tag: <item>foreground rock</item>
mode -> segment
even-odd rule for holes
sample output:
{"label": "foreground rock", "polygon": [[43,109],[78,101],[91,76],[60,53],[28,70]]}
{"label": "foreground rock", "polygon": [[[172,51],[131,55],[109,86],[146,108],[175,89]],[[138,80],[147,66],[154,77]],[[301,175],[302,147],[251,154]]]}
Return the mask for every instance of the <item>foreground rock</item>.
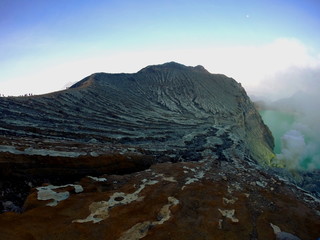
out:
{"label": "foreground rock", "polygon": [[129,151],[127,149],[117,150],[121,153],[110,152],[107,154],[97,156],[83,155],[76,158],[72,157],[31,155],[22,154],[0,153],[0,212],[10,211],[21,212],[22,206],[32,187],[38,186],[45,182],[49,182],[56,185],[61,185],[71,183],[86,175],[115,174],[127,174],[143,170],[149,168],[155,161],[155,157],[142,155],[141,153]]}
{"label": "foreground rock", "polygon": [[60,186],[45,185],[33,189],[24,206],[25,211],[21,214],[12,213],[8,212],[0,215],[0,239],[113,239],[200,239],[317,239],[320,235],[320,202],[300,189],[266,173],[262,169],[256,168],[254,164],[233,159],[233,164],[223,161],[209,159],[201,162],[169,163],[157,164],[146,170],[128,175],[105,175],[98,177],[86,177],[77,183]]}

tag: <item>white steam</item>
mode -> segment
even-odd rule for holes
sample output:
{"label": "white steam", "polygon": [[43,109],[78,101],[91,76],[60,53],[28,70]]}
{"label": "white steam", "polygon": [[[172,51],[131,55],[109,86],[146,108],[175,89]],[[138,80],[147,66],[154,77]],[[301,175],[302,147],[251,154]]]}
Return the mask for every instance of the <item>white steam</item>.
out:
{"label": "white steam", "polygon": [[[267,108],[274,110],[275,114],[280,113],[289,115],[294,120],[288,124],[283,124],[280,117],[269,118],[269,126],[275,137],[281,138],[281,153],[277,155],[278,159],[285,163],[289,169],[303,169],[307,170],[320,169],[320,93],[320,55],[315,57],[311,57],[303,64],[291,64],[277,72],[265,78],[257,88],[261,90],[255,93],[256,95],[271,99],[281,99],[267,104]],[[283,136],[279,137],[280,133]]]}
{"label": "white steam", "polygon": [[276,155],[280,161],[284,162],[287,168],[293,170],[291,169],[309,170],[320,169],[320,163],[319,144],[315,141],[311,141],[307,142],[305,139],[305,135],[301,132],[297,130],[293,129],[294,130],[290,130],[283,135],[281,139],[282,149],[281,153]]}
{"label": "white steam", "polygon": [[304,137],[299,131],[295,130],[289,130],[282,138],[282,153],[277,155],[278,159],[285,162],[287,167],[287,168],[291,169],[296,168],[300,165],[303,160],[306,153],[306,144],[304,140]]}
{"label": "white steam", "polygon": [[[294,120],[292,124],[282,125],[284,129],[280,129],[284,133],[281,138],[281,152],[277,154],[277,158],[286,165],[287,168],[292,169],[309,170],[320,169],[320,112],[319,110],[320,96],[312,92],[316,90],[316,86],[313,91],[303,92],[298,92],[291,97],[286,99],[282,99],[269,104],[269,107],[276,110],[275,112],[284,112],[292,116]],[[277,126],[281,126],[281,122],[269,123],[273,125],[278,124]],[[279,129],[276,129],[271,127],[271,131],[279,131]],[[279,121],[279,118],[273,118]],[[274,132],[274,136],[278,135]]]}

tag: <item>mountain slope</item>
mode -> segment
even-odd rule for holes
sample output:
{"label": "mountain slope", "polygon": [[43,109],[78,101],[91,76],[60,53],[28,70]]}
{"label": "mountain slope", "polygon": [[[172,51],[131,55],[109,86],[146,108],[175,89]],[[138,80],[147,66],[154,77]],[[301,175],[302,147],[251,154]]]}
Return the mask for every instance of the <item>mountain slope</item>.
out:
{"label": "mountain slope", "polygon": [[[1,98],[0,103],[0,113],[1,135],[20,139],[20,149],[24,148],[23,141],[29,147],[35,138],[44,139],[55,143],[55,149],[70,151],[58,142],[77,142],[81,144],[96,142],[103,144],[123,144],[130,145],[161,154],[170,151],[185,151],[191,148],[196,148],[198,153],[217,152],[216,144],[210,142],[210,138],[217,136],[225,144],[219,144],[231,147],[238,152],[237,157],[246,157],[262,163],[269,163],[272,158],[273,139],[268,129],[264,124],[244,90],[236,81],[223,75],[209,73],[201,66],[189,67],[173,62],[166,64],[147,67],[134,74],[114,74],[96,73],[75,84],[68,90],[40,96],[21,98]],[[191,156],[184,160],[197,160],[196,156]],[[97,154],[103,154],[104,150],[100,150]],[[9,147],[2,147],[4,152]],[[228,150],[221,146],[220,150]],[[34,148],[39,147],[34,142]],[[182,158],[180,153],[176,158]],[[50,145],[42,148],[51,148]],[[225,136],[221,138],[217,134]]]}

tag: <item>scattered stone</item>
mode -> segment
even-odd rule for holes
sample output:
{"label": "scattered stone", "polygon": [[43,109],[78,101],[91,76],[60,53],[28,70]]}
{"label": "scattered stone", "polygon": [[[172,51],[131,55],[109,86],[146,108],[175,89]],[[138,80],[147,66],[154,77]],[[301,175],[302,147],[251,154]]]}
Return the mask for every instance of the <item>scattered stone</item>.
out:
{"label": "scattered stone", "polygon": [[91,153],[90,151],[90,156],[95,157],[99,156],[99,153],[98,153],[94,151],[92,151]]}
{"label": "scattered stone", "polygon": [[223,203],[226,205],[230,204],[234,204],[238,199],[239,198],[226,199],[228,198],[223,198]]}
{"label": "scattered stone", "polygon": [[179,200],[173,197],[168,197],[168,201],[169,203],[163,206],[160,210],[158,214],[158,221],[146,221],[142,223],[139,223],[135,225],[131,228],[122,234],[122,236],[118,239],[121,240],[136,240],[140,239],[144,237],[148,234],[149,229],[154,226],[162,224],[170,219],[171,212],[170,211],[170,207],[175,206],[179,204]]}
{"label": "scattered stone", "polygon": [[223,225],[222,227],[223,221],[223,219],[219,219],[218,222],[218,229],[222,229]]}
{"label": "scattered stone", "polygon": [[105,178],[101,178],[90,176],[86,176],[89,178],[95,181],[100,182],[105,182],[108,180]]}
{"label": "scattered stone", "polygon": [[142,201],[144,197],[139,197],[140,192],[148,185],[153,185],[159,182],[154,180],[147,181],[143,178],[143,184],[133,193],[127,194],[123,192],[116,192],[111,196],[110,197],[108,201],[106,201],[94,202],[90,204],[89,209],[91,213],[87,218],[83,219],[74,220],[71,222],[76,223],[83,223],[90,222],[97,223],[109,217],[109,210],[115,206],[126,205],[134,201]]}
{"label": "scattered stone", "polygon": [[267,183],[263,181],[257,181],[255,182],[256,184],[257,185],[264,188],[265,187],[267,186]]}
{"label": "scattered stone", "polygon": [[57,192],[53,190],[55,190],[68,187],[73,187],[76,193],[79,193],[83,191],[83,190],[82,186],[78,185],[68,184],[69,185],[57,186],[50,185],[36,188],[38,190],[37,199],[46,201],[47,200],[53,200],[46,205],[51,207],[56,206],[59,202],[69,198],[70,194],[68,191]]}
{"label": "scattered stone", "polygon": [[240,221],[234,216],[235,212],[235,210],[234,209],[230,210],[224,210],[218,209],[222,216],[223,216],[229,219],[233,222],[236,223]]}
{"label": "scattered stone", "polygon": [[271,223],[270,224],[270,225],[272,228],[275,234],[279,233],[280,231],[281,233],[281,229],[277,226]]}
{"label": "scattered stone", "polygon": [[2,207],[3,205],[4,212],[19,212],[22,210],[12,202],[10,201],[4,201],[6,202],[2,202]]}

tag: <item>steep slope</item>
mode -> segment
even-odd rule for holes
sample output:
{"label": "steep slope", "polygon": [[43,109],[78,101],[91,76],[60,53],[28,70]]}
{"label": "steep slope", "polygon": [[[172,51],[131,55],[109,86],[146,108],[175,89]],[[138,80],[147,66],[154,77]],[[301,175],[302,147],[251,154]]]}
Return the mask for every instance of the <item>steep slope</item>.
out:
{"label": "steep slope", "polygon": [[[162,155],[172,152],[171,157],[182,160],[197,160],[199,156],[219,154],[223,157],[228,154],[269,164],[273,156],[273,139],[268,129],[264,124],[244,90],[236,81],[223,75],[211,74],[201,66],[189,67],[172,62],[166,64],[147,67],[134,74],[110,74],[100,73],[94,74],[75,84],[68,90],[40,96],[21,98],[0,98],[1,126],[0,132],[4,139],[1,147],[2,151],[9,151],[14,153],[41,154],[39,149],[56,150],[45,154],[63,156],[72,155],[70,150],[69,143],[78,143],[84,145],[92,143],[103,144],[105,148],[99,148],[94,154],[101,155],[117,144],[123,144],[141,148]],[[80,150],[75,148],[75,152],[82,155],[89,154],[85,147]],[[18,141],[20,146],[13,147]],[[178,153],[187,151],[187,154]]]}

